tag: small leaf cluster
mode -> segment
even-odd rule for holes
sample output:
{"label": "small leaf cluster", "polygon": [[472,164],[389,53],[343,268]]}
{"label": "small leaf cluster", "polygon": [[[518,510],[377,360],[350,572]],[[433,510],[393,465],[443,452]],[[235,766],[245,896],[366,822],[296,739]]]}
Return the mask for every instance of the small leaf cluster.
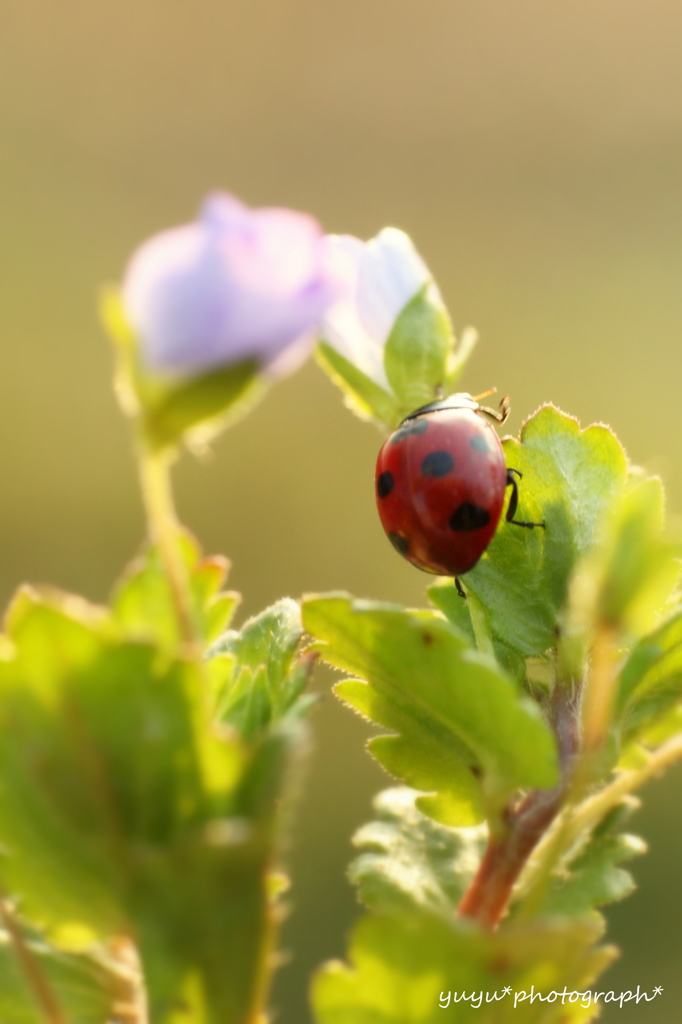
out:
{"label": "small leaf cluster", "polygon": [[[138,951],[151,1020],[213,1024],[250,1020],[264,999],[278,913],[276,895],[282,886],[278,865],[283,801],[302,741],[307,698],[301,697],[312,661],[298,656],[302,628],[296,603],[285,600],[247,623],[240,632],[223,632],[236,603],[236,595],[220,591],[226,567],[221,559],[203,558],[195,541],[185,535],[182,548],[203,638],[221,637],[208,652],[204,670],[182,651],[167,581],[155,548],[148,549],[126,572],[107,609],[52,590],[21,589],[9,610],[0,663],[0,832],[4,885],[20,897],[21,918],[39,930],[26,946],[42,962],[55,1002],[70,1021],[101,1023],[115,1017],[120,966],[112,952],[124,939]],[[0,1001],[0,1015],[6,1024],[33,1020],[36,1008],[25,979],[7,959],[5,946],[0,948],[1,999],[11,1000],[11,1011]]]}

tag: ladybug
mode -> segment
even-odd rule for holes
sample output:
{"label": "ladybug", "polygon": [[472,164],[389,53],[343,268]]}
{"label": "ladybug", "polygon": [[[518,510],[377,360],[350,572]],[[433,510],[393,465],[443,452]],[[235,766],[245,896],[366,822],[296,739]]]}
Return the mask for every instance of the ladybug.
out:
{"label": "ladybug", "polygon": [[456,394],[421,407],[404,419],[383,445],[378,456],[375,481],[377,504],[382,525],[395,549],[416,567],[433,574],[458,577],[473,568],[491,541],[502,512],[506,488],[513,488],[505,520],[525,528],[545,527],[544,523],[525,522],[514,518],[518,504],[518,470],[507,468],[501,443],[488,418],[503,424],[509,413],[508,399],[502,399],[499,413],[480,404],[468,394]]}

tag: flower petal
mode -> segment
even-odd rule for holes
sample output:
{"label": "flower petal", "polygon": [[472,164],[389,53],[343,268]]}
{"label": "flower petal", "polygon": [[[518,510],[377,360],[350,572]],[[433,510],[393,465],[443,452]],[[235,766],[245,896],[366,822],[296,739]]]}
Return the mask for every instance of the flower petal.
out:
{"label": "flower petal", "polygon": [[[311,329],[341,292],[342,282],[337,268],[329,261],[326,244],[317,222],[307,215],[284,209],[251,210],[233,197],[219,192],[206,199],[198,222],[160,233],[141,246],[130,261],[122,286],[125,311],[138,337],[144,361],[151,370],[193,374],[256,357],[263,367],[281,367],[283,373],[296,366],[312,347]],[[280,358],[289,346],[296,346],[296,358]]]}
{"label": "flower petal", "polygon": [[384,368],[384,347],[399,313],[432,277],[406,233],[393,228],[386,228],[366,244],[352,236],[328,236],[328,244],[331,251],[344,260],[347,285],[347,294],[334,304],[324,317],[321,330],[322,338],[382,388],[391,391]]}
{"label": "flower petal", "polygon": [[384,345],[400,312],[431,278],[425,263],[416,251],[410,238],[403,232],[394,228],[386,228],[367,243],[360,273],[357,298],[358,314],[368,333]]}

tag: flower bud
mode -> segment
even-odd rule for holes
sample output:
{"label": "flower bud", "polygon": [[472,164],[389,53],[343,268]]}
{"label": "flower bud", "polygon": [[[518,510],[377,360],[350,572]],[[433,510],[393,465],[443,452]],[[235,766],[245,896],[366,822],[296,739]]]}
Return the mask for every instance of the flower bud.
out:
{"label": "flower bud", "polygon": [[123,311],[137,339],[142,366],[149,372],[191,376],[252,359],[272,377],[292,372],[307,356],[314,342],[313,328],[340,293],[340,278],[316,220],[306,214],[276,208],[250,209],[228,194],[215,193],[207,199],[196,222],[162,232],[148,240],[135,252],[126,269],[122,290]]}
{"label": "flower bud", "polygon": [[339,251],[345,259],[349,286],[348,293],[328,311],[322,323],[321,338],[381,387],[390,390],[384,366],[384,348],[400,312],[432,278],[428,269],[407,235],[396,228],[386,228],[366,244],[351,236],[329,236],[328,242],[331,249]]}
{"label": "flower bud", "polygon": [[406,234],[394,228],[386,228],[366,244],[350,236],[329,236],[328,248],[345,262],[347,291],[327,312],[321,324],[318,358],[322,366],[343,391],[348,405],[362,418],[374,420],[380,427],[392,429],[415,408],[451,393],[475,342],[475,332],[467,331],[458,345],[449,317],[429,270]]}

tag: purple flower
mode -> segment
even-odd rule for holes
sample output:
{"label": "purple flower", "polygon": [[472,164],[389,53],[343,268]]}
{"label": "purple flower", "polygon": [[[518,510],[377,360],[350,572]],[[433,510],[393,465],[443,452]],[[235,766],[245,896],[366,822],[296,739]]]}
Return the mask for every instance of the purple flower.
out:
{"label": "purple flower", "polygon": [[207,198],[196,222],[162,232],[145,242],[132,256],[125,273],[122,291],[124,311],[139,341],[143,363],[153,372],[169,372],[190,376],[253,358],[273,377],[293,372],[308,355],[315,341],[314,329],[327,309],[342,294],[344,279],[315,219],[305,214],[285,209],[269,208],[251,210],[229,194],[217,193]]}

